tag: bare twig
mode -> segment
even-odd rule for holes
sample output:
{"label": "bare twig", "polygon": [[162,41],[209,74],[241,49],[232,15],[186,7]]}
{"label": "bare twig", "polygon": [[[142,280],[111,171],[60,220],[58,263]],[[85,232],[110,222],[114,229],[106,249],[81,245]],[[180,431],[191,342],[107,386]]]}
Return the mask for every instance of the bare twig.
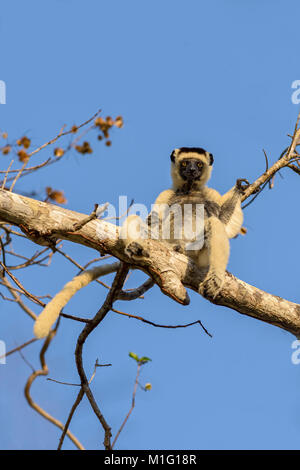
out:
{"label": "bare twig", "polygon": [[[67,135],[74,133],[74,129],[73,126],[70,130],[63,132],[66,126],[64,125],[61,129],[57,136],[40,146],[28,154],[28,157],[22,166],[18,171],[14,179],[10,188],[10,191],[12,191],[16,183],[26,169],[26,167],[31,157],[35,154],[39,152],[48,146],[53,144],[60,138]],[[83,123],[76,127],[76,131],[89,123],[98,116],[101,111],[102,110],[98,110],[93,116]],[[27,169],[27,174],[48,164],[59,160],[57,157],[54,161],[49,159],[41,165],[38,165],[32,169]],[[68,148],[72,148],[71,144]]]}
{"label": "bare twig", "polygon": [[6,182],[8,174],[12,165],[14,161],[15,160],[11,160],[11,161],[8,168],[5,172],[5,176],[3,181],[2,184],[2,189],[6,188],[5,187]]}
{"label": "bare twig", "polygon": [[[64,441],[65,436],[73,416],[84,395],[84,391],[82,386],[79,392],[73,405],[71,409],[67,420],[64,427],[63,432],[60,438],[59,444],[57,450],[61,450],[62,445]],[[100,366],[97,359],[95,364],[94,371],[94,372],[89,382],[90,384],[94,377],[96,372],[96,368]],[[102,366],[109,366],[112,364],[104,364],[106,365],[100,365]]]}
{"label": "bare twig", "polygon": [[[74,132],[72,127],[70,130],[63,132],[64,127],[66,126],[63,126],[60,131],[58,135],[44,144],[39,147],[27,155],[30,157],[35,154],[37,153],[46,147],[53,144],[54,143],[60,138],[67,135],[71,134]],[[78,130],[88,124],[94,119],[98,116],[101,111],[101,109],[99,109],[94,115],[83,123],[77,126],[76,125],[77,131]]]}
{"label": "bare twig", "polygon": [[60,313],[60,316],[66,318],[74,320],[79,322],[88,323],[92,322],[92,320],[90,319],[81,318],[79,317],[64,313]]}
{"label": "bare twig", "polygon": [[110,220],[116,220],[116,221],[121,219],[125,216],[128,215],[129,211],[132,206],[134,202],[134,199],[132,199],[126,211],[122,214],[118,216],[114,217],[106,217],[103,219],[107,221]]}
{"label": "bare twig", "polygon": [[148,320],[144,319],[143,317],[130,314],[129,314],[113,308],[111,310],[116,313],[122,315],[127,316],[127,317],[136,319],[155,327],[171,329],[184,328],[197,324],[199,324],[208,336],[212,337],[213,336],[209,333],[200,320],[195,321],[187,324],[181,325],[167,325],[157,324]]}
{"label": "bare twig", "polygon": [[57,450],[61,450],[62,445],[66,434],[68,433],[68,429],[73,416],[84,395],[84,391],[82,387],[81,387],[79,391],[75,401],[72,407],[67,420],[63,428],[63,431],[61,436],[59,442]]}
{"label": "bare twig", "polygon": [[[82,266],[72,258],[66,253],[61,250],[60,248],[56,248],[56,252],[60,253],[63,256],[67,259],[73,264],[80,269],[80,272],[86,271],[85,267]],[[105,283],[104,282],[99,280],[100,279],[96,279],[95,282],[99,283],[99,284],[108,289],[110,289],[110,286],[109,286]]]}
{"label": "bare twig", "polygon": [[[26,168],[25,172],[26,171],[33,171],[41,168],[47,164],[51,159],[52,158],[48,158],[47,160],[40,164],[36,165],[32,167]],[[11,174],[12,173],[17,173],[21,171],[21,168],[17,169],[12,169],[11,171],[10,166],[8,170],[0,170],[0,174],[7,173]],[[11,164],[13,162],[12,160]]]}
{"label": "bare twig", "polygon": [[90,389],[89,385],[83,366],[82,354],[83,346],[88,336],[99,324],[110,310],[122,287],[128,272],[128,266],[122,263],[116,275],[112,286],[102,306],[94,317],[92,322],[86,324],[78,338],[75,353],[76,362],[77,368],[81,381],[82,388],[90,403],[105,432],[104,442],[104,446],[107,450],[111,449],[110,439],[111,437],[111,429],[99,408]]}
{"label": "bare twig", "polygon": [[14,288],[6,277],[2,277],[1,282],[1,284],[5,286],[10,292],[18,304],[31,318],[35,320],[37,319],[37,315],[27,306],[24,303],[20,298],[20,297],[17,293],[15,288]]}
{"label": "bare twig", "polygon": [[131,406],[126,416],[117,433],[113,441],[111,448],[113,449],[116,442],[125,425],[129,418],[135,406],[135,400],[138,384],[138,380],[142,364],[140,363],[138,363],[137,368],[137,372],[135,381],[134,386],[132,398]]}
{"label": "bare twig", "polygon": [[40,300],[35,296],[25,289],[18,279],[8,270],[4,264],[0,261],[0,264],[5,271],[18,286],[24,293],[26,296],[38,304],[44,307],[45,307],[46,304]]}
{"label": "bare twig", "polygon": [[[45,359],[45,354],[50,344],[56,333],[56,328],[50,332],[50,333],[46,339],[41,350],[40,355],[41,369],[33,372],[28,379],[24,391],[25,397],[29,405],[43,417],[62,430],[64,429],[64,425],[58,420],[52,416],[42,408],[38,404],[34,402],[31,396],[30,392],[32,384],[38,376],[44,376],[48,374],[48,368]],[[67,431],[67,435],[72,441],[78,449],[83,450],[85,449],[75,436],[69,431]]]}
{"label": "bare twig", "polygon": [[155,284],[155,283],[150,277],[147,281],[137,288],[130,291],[123,291],[123,290],[119,293],[118,298],[119,300],[128,301],[134,300],[141,297],[145,292],[152,288]]}
{"label": "bare twig", "polygon": [[276,172],[282,168],[286,167],[290,162],[290,160],[294,157],[295,153],[295,148],[300,137],[300,130],[298,126],[300,118],[300,113],[299,113],[295,127],[291,143],[289,147],[284,151],[276,162],[266,171],[253,183],[246,189],[242,197],[242,201],[246,200],[249,196],[256,192],[259,188],[270,180]]}
{"label": "bare twig", "polygon": [[36,339],[38,338],[32,338],[32,339],[13,349],[7,352],[4,355],[0,356],[0,359],[7,357],[12,354],[18,351],[19,351],[29,345],[38,340]]}
{"label": "bare twig", "polygon": [[59,381],[55,379],[51,378],[47,378],[47,381],[50,381],[58,384],[72,386],[79,386],[80,388],[81,384],[72,383]]}
{"label": "bare twig", "polygon": [[109,204],[110,203],[107,203],[100,208],[99,208],[98,204],[95,204],[95,206],[93,212],[87,217],[81,221],[75,224],[72,229],[68,229],[69,232],[74,232],[80,230],[85,225],[92,220],[93,220],[100,216],[105,211]]}

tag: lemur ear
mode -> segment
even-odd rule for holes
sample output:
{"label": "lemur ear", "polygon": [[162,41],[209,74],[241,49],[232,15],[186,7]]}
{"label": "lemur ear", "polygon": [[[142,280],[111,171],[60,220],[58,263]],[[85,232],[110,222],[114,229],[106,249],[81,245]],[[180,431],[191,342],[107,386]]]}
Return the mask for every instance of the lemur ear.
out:
{"label": "lemur ear", "polygon": [[214,160],[213,154],[211,153],[209,153],[209,159],[210,157],[209,164],[211,166],[213,164]]}
{"label": "lemur ear", "polygon": [[174,163],[175,163],[175,159],[179,149],[175,149],[175,151],[174,149],[170,156],[171,161]]}

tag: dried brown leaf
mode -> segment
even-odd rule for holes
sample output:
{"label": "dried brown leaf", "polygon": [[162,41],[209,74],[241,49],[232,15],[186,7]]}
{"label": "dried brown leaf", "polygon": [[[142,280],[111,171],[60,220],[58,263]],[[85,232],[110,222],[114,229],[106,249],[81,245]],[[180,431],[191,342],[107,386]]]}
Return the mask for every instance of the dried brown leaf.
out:
{"label": "dried brown leaf", "polygon": [[60,157],[64,155],[64,149],[60,148],[55,148],[54,150],[54,154],[56,157]]}

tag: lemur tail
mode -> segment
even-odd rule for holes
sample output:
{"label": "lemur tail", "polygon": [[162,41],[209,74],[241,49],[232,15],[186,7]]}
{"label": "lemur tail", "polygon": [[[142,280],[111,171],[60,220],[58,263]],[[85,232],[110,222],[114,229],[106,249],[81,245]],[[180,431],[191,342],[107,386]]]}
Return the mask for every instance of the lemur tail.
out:
{"label": "lemur tail", "polygon": [[62,309],[76,293],[79,290],[87,285],[94,280],[101,276],[117,271],[120,265],[119,261],[111,264],[102,265],[86,271],[75,277],[64,286],[61,291],[57,293],[53,299],[48,303],[35,322],[34,327],[34,333],[37,338],[41,338],[46,337],[49,333],[53,324],[55,323]]}

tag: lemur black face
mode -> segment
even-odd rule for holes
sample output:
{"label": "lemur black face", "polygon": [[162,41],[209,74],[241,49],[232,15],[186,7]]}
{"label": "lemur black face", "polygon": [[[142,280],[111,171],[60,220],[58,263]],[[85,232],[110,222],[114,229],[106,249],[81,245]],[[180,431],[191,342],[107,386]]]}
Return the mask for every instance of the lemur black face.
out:
{"label": "lemur black face", "polygon": [[201,160],[193,158],[185,158],[187,159],[182,159],[180,162],[179,172],[181,177],[186,181],[190,182],[199,180],[202,174],[204,164]]}
{"label": "lemur black face", "polygon": [[[175,155],[177,151],[177,155],[184,152],[185,153],[196,153],[200,155],[204,155],[208,153],[202,148],[194,147],[182,147],[180,148],[175,150],[171,153],[170,158],[173,164],[174,162],[175,164]],[[213,164],[214,160],[212,153],[209,153],[209,164],[210,166]]]}

